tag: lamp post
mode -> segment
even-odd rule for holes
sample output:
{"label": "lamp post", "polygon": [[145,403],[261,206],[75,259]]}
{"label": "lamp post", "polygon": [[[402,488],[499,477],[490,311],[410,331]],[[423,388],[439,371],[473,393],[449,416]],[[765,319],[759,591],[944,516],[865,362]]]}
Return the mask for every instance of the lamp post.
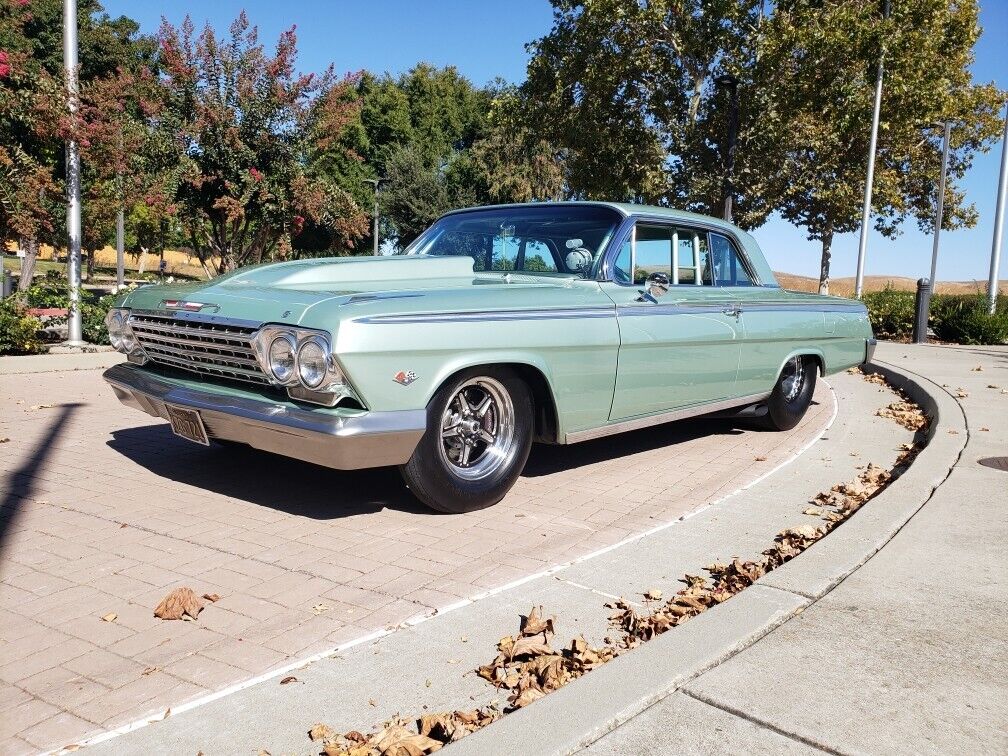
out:
{"label": "lamp post", "polygon": [[1004,215],[1006,202],[1006,191],[1008,183],[1008,109],[1006,107],[1005,126],[1002,144],[1002,155],[996,204],[994,230],[993,234],[988,295],[988,312],[993,315],[995,311],[999,287],[999,266],[1002,241]]}
{"label": "lamp post", "polygon": [[930,281],[933,292],[935,289],[936,267],[939,248],[940,233],[943,220],[943,209],[949,154],[949,149],[951,122],[947,120],[944,124],[942,158],[940,179],[937,197],[934,235],[930,275]]}
{"label": "lamp post", "polygon": [[730,222],[732,218],[734,185],[733,187],[733,177],[739,114],[738,89],[738,79],[730,74],[725,74],[714,80],[717,86],[728,89],[730,97],[728,128],[725,160],[726,168],[723,187],[724,201],[724,219]]}
{"label": "lamp post", "polygon": [[[855,287],[855,298],[861,298],[863,289],[864,268],[867,244],[868,226],[870,218],[877,139],[884,72],[884,62],[885,48],[883,43],[880,53],[877,70],[872,122],[870,136],[870,141],[859,243]],[[889,18],[891,8],[889,0],[884,0],[883,11],[883,21]]]}
{"label": "lamp post", "polygon": [[[70,293],[70,302],[68,324],[68,345],[79,346],[83,344],[80,304],[81,272],[81,207],[80,162],[78,146],[74,139],[69,139],[66,147],[67,199],[68,263],[68,274]],[[78,66],[77,11],[76,0],[63,0],[63,50],[69,111],[72,119],[76,113],[78,105],[78,89],[77,70]]]}
{"label": "lamp post", "polygon": [[373,179],[365,179],[364,182],[373,185],[374,189],[373,233],[373,255],[378,257],[379,253],[379,195],[380,183],[385,179],[379,178]]}

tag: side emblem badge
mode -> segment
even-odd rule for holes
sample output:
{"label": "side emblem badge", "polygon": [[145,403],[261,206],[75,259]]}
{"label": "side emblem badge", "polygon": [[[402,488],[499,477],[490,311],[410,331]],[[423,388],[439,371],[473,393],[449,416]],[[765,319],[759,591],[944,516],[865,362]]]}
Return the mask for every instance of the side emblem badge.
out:
{"label": "side emblem badge", "polygon": [[417,379],[417,375],[412,371],[400,371],[394,376],[393,380],[403,386],[408,386]]}

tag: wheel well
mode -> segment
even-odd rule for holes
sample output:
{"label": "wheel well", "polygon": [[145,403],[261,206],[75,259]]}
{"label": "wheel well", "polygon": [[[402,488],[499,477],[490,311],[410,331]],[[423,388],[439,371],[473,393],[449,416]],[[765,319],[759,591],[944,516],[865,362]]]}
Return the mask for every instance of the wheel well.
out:
{"label": "wheel well", "polygon": [[556,443],[558,439],[558,422],[555,402],[546,377],[537,367],[524,363],[487,363],[480,365],[472,365],[458,371],[447,378],[442,384],[446,383],[462,372],[484,367],[504,367],[514,370],[529,387],[532,397],[535,417],[534,436],[535,441],[546,443]]}
{"label": "wheel well", "polygon": [[802,356],[812,358],[817,366],[819,371],[819,377],[825,377],[825,366],[824,361],[821,355],[814,353],[810,353]]}

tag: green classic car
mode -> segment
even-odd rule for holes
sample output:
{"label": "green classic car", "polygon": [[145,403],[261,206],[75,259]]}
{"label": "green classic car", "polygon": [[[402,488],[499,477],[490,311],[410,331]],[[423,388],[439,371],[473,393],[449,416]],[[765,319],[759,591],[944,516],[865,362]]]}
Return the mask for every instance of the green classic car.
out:
{"label": "green classic car", "polygon": [[869,360],[875,344],[865,308],[857,301],[781,290],[754,239],[730,223],[673,209],[601,202],[565,202],[481,207],[449,212],[398,255],[298,260],[246,268],[204,283],[142,287],[131,292],[107,317],[111,341],[129,359],[103,375],[123,403],[169,421],[175,433],[196,443],[234,442],[340,469],[396,465],[416,497],[438,511],[461,512],[494,504],[505,496],[523,469],[533,442],[568,444],[708,413],[737,412],[773,429],[788,430],[800,421],[810,402],[817,375],[834,373]]}

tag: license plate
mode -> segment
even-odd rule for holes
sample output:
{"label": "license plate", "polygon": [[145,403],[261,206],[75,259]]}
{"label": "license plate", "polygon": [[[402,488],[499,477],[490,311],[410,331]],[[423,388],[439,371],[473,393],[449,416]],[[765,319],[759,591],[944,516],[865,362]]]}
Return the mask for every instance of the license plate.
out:
{"label": "license plate", "polygon": [[206,430],[197,411],[166,405],[167,411],[173,432],[177,435],[188,440],[207,446],[209,443]]}

